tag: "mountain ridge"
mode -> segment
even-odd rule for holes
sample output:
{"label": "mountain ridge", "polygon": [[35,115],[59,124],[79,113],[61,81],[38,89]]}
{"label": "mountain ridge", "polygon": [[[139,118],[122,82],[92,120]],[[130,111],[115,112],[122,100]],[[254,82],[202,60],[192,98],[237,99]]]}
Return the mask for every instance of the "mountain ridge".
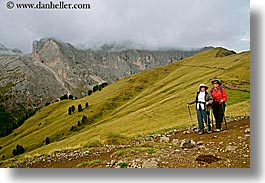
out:
{"label": "mountain ridge", "polygon": [[[210,85],[211,78],[220,78],[223,82],[224,86],[234,86],[226,89],[229,99],[227,103],[227,116],[249,115],[250,111],[250,52],[246,52],[238,54],[232,54],[220,57],[216,57],[216,49],[203,52],[174,63],[156,68],[147,70],[137,74],[129,76],[109,85],[101,91],[96,92],[89,96],[76,100],[67,100],[52,104],[39,110],[36,114],[26,121],[23,125],[8,136],[0,139],[1,153],[8,157],[12,149],[18,143],[26,148],[26,155],[30,156],[64,149],[80,147],[95,143],[108,144],[110,141],[109,136],[114,133],[118,136],[132,137],[143,134],[147,134],[151,132],[173,127],[190,124],[190,120],[186,106],[187,101],[192,100],[201,82]],[[85,109],[81,112],[76,112],[70,116],[67,112],[68,108],[73,105],[77,107],[80,103]],[[92,123],[81,126],[78,130],[78,121],[80,121],[84,115]],[[44,141],[46,137],[49,137],[51,144],[45,146]],[[88,109],[84,107],[87,101],[89,105]],[[192,115],[195,119],[195,114],[192,109]],[[70,131],[75,128],[78,131]]]}
{"label": "mountain ridge", "polygon": [[[75,47],[68,43],[64,43],[52,38],[46,38],[38,41],[34,41],[33,46],[33,54],[35,59],[43,63],[55,71],[63,82],[67,82],[70,90],[72,85],[73,90],[79,92],[72,92],[78,96],[85,96],[84,89],[86,90],[97,83],[91,76],[96,76],[100,77],[102,81],[112,82],[135,73],[148,69],[167,64],[184,58],[192,55],[200,51],[179,51],[175,50],[161,51],[135,50],[125,50],[114,52],[109,50],[112,48],[105,48],[96,51],[90,50],[83,50],[75,49]],[[82,76],[78,75],[78,72],[82,72]],[[85,69],[80,69],[81,67]]]}
{"label": "mountain ridge", "polygon": [[20,126],[28,117],[44,106],[59,100],[61,96],[67,95],[71,95],[78,98],[88,95],[88,90],[92,90],[93,87],[103,83],[111,83],[128,76],[149,69],[170,63],[192,55],[196,53],[195,51],[179,51],[175,50],[163,51],[133,50],[125,50],[114,52],[107,49],[99,50],[85,50],[77,49],[72,45],[53,38],[42,38],[44,39],[33,41],[32,54],[24,54],[20,51],[16,49],[9,49],[1,44],[0,57],[0,104],[1,108],[0,113],[5,115],[7,120],[1,119],[0,124],[4,132],[1,131],[0,136],[4,136],[12,131],[16,127]]}

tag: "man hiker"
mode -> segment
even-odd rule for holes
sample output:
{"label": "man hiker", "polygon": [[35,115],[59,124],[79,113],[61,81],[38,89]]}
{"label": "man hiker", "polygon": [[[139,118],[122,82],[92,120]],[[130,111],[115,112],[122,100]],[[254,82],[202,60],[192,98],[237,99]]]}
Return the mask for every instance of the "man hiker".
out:
{"label": "man hiker", "polygon": [[225,103],[227,100],[227,96],[225,91],[220,80],[216,79],[212,81],[213,88],[210,91],[211,94],[213,99],[212,110],[213,108],[213,113],[216,123],[216,131],[219,132],[221,131],[222,122],[224,117],[224,113],[226,104]]}
{"label": "man hiker", "polygon": [[204,132],[204,122],[206,122],[207,126],[207,131],[208,133],[212,133],[210,121],[209,114],[210,109],[213,101],[212,97],[210,93],[206,91],[209,88],[204,84],[203,83],[199,85],[199,90],[196,94],[195,100],[187,103],[188,106],[192,104],[196,103],[196,107],[197,117],[199,129],[199,135],[203,134]]}

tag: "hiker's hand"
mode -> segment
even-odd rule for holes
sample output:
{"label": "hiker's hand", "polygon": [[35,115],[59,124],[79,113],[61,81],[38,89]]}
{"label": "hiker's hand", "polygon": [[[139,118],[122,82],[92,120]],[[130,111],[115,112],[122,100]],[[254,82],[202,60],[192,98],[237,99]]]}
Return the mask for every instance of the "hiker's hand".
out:
{"label": "hiker's hand", "polygon": [[224,102],[222,99],[218,102],[221,104]]}
{"label": "hiker's hand", "polygon": [[209,105],[209,102],[206,102],[206,106]]}

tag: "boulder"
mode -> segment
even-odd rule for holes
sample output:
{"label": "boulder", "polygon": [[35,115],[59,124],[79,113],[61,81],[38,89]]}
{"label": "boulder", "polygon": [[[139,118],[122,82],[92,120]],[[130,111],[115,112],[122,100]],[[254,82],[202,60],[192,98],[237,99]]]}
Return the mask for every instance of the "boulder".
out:
{"label": "boulder", "polygon": [[158,164],[157,159],[156,161],[153,157],[152,159],[147,160],[143,162],[142,167],[143,168],[157,168],[158,166]]}
{"label": "boulder", "polygon": [[179,140],[177,139],[173,139],[172,142],[174,144],[178,144],[179,142]]}
{"label": "boulder", "polygon": [[169,139],[171,138],[167,137],[164,136],[160,138],[160,142],[164,142],[167,143],[171,140]]}
{"label": "boulder", "polygon": [[196,143],[191,139],[184,139],[180,141],[180,148],[184,148],[182,149],[187,148],[191,148],[196,146]]}

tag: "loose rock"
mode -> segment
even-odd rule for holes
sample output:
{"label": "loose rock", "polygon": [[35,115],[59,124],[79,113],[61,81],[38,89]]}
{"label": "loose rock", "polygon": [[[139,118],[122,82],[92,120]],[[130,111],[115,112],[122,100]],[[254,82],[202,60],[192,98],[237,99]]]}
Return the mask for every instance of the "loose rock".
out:
{"label": "loose rock", "polygon": [[179,142],[179,140],[177,139],[173,139],[172,142],[174,144],[178,144]]}
{"label": "loose rock", "polygon": [[184,139],[182,140],[181,140],[180,144],[180,148],[190,148],[195,147],[196,144],[193,140],[189,139]]}
{"label": "loose rock", "polygon": [[250,132],[250,128],[246,128],[244,132],[244,133],[249,134]]}
{"label": "loose rock", "polygon": [[233,146],[229,145],[227,146],[226,147],[226,151],[235,151],[237,148],[237,146]]}
{"label": "loose rock", "polygon": [[147,160],[143,162],[142,168],[157,168],[158,166],[158,162],[154,159],[149,159],[151,160]]}
{"label": "loose rock", "polygon": [[160,140],[160,142],[164,142],[167,143],[171,140],[170,139],[169,137],[161,137]]}

